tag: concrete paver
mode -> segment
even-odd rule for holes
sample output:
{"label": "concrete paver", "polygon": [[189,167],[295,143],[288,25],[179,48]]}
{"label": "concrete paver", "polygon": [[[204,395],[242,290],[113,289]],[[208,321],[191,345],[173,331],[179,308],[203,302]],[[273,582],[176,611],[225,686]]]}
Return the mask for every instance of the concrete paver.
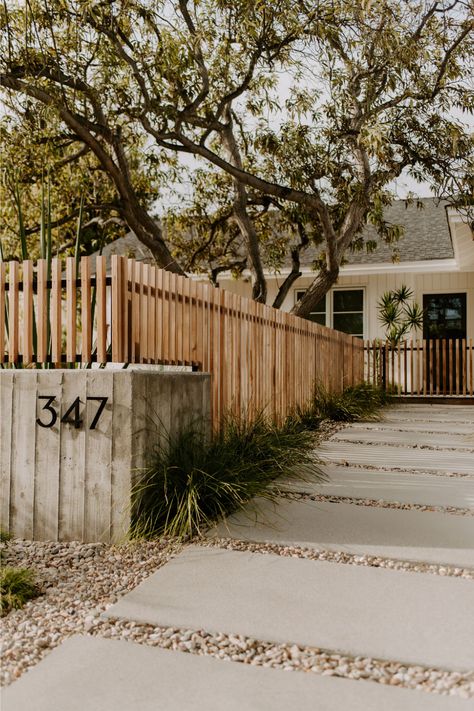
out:
{"label": "concrete paver", "polygon": [[408,447],[416,447],[420,445],[443,448],[451,448],[455,447],[460,450],[470,450],[474,454],[474,430],[468,434],[450,433],[435,433],[431,434],[425,433],[420,438],[420,433],[414,432],[402,432],[381,428],[377,430],[372,429],[368,430],[363,427],[352,427],[343,430],[335,434],[331,441],[348,441],[372,443],[376,444],[381,443],[387,443],[400,445]]}
{"label": "concrete paver", "polygon": [[403,419],[392,421],[387,417],[383,417],[382,419],[369,422],[359,422],[355,425],[348,425],[346,431],[350,431],[353,427],[360,427],[366,430],[378,429],[389,430],[396,430],[408,432],[431,433],[437,432],[442,433],[454,433],[468,435],[472,435],[474,428],[472,423],[457,423],[430,422],[427,420],[413,422],[412,420]]}
{"label": "concrete paver", "polygon": [[389,406],[389,410],[409,412],[421,412],[428,417],[432,414],[443,413],[447,413],[454,416],[466,415],[474,416],[474,399],[472,403],[463,405],[445,404],[433,403],[435,404],[423,403],[413,403],[409,402],[401,403],[397,403]]}
{"label": "concrete paver", "polygon": [[331,440],[322,443],[318,449],[318,453],[324,459],[336,462],[346,461],[350,464],[356,464],[407,469],[412,469],[465,474],[474,476],[474,453],[461,451],[449,451],[407,448],[380,444],[376,447],[369,445],[359,445]]}
{"label": "concrete paver", "polygon": [[328,477],[326,482],[310,481],[296,481],[280,482],[283,489],[306,493],[367,498],[392,502],[449,507],[474,508],[474,478],[466,477],[444,477],[439,475],[408,473],[396,471],[383,471],[331,464],[326,464],[322,468]]}
{"label": "concrete paver", "polygon": [[390,509],[378,507],[357,506],[352,504],[317,502],[309,500],[295,501],[280,499],[277,505],[265,499],[258,499],[255,503],[230,517],[209,532],[210,537],[229,537],[235,539],[293,545],[321,550],[342,551],[359,555],[370,555],[451,566],[474,568],[474,516],[457,516],[445,513]]}
{"label": "concrete paver", "polygon": [[435,695],[363,681],[356,681],[300,672],[285,673],[281,670],[262,668],[200,656],[151,648],[128,642],[78,636],[70,638],[2,694],[2,711],[181,711],[288,711],[293,708],[302,711],[375,711],[379,709],[386,711],[419,711],[425,707],[433,711],[467,711],[469,703],[458,698]]}
{"label": "concrete paver", "polygon": [[425,413],[421,410],[396,410],[391,408],[381,414],[383,417],[390,421],[410,421],[426,423],[432,422],[435,423],[455,423],[474,424],[474,414],[468,410],[465,412],[453,413],[450,411],[442,411]]}
{"label": "concrete paver", "polygon": [[155,573],[108,610],[107,615],[160,625],[241,634],[263,640],[294,643],[325,648],[355,655],[362,654],[380,658],[457,670],[473,668],[474,664],[474,600],[471,581],[342,564],[192,546]]}

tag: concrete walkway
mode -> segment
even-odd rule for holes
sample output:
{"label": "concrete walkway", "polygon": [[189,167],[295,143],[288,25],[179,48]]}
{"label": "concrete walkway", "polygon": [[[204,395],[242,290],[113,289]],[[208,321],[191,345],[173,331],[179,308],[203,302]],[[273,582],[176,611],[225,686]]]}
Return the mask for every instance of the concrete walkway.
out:
{"label": "concrete walkway", "polygon": [[[377,683],[370,669],[384,662],[406,671],[429,669],[435,677],[452,671],[461,674],[474,668],[474,580],[462,572],[474,569],[474,454],[470,451],[474,422],[474,407],[402,405],[388,409],[382,421],[345,428],[322,446],[329,481],[323,485],[295,483],[276,506],[258,501],[213,529],[208,535],[240,546],[241,551],[224,549],[222,540],[209,547],[192,545],[108,610],[108,616],[161,626],[218,633],[224,638],[235,635],[267,643],[299,645],[298,649],[325,650],[339,658],[358,661],[369,681],[271,669],[90,637],[69,640],[6,691],[1,711],[65,709],[94,711],[203,710],[281,711],[285,710],[352,711],[453,711],[473,708],[473,700],[399,687],[403,674],[388,684]],[[330,554],[327,563],[317,557]]]}

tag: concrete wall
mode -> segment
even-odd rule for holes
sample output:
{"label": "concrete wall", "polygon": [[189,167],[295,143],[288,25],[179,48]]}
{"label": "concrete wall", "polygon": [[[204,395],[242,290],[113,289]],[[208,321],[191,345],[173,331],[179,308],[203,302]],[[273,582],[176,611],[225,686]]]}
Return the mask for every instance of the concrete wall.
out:
{"label": "concrete wall", "polygon": [[[40,540],[120,541],[125,538],[129,524],[130,489],[139,469],[146,465],[149,452],[165,431],[174,432],[191,420],[201,423],[210,432],[210,377],[204,374],[190,373],[163,373],[147,370],[0,370],[0,527],[21,538]],[[77,397],[81,425],[60,420]],[[89,398],[106,397],[107,402],[95,428],[91,429],[100,402]],[[37,418],[46,426],[55,418],[49,407],[59,414],[52,427],[39,426]],[[52,403],[39,397],[54,396]]]}

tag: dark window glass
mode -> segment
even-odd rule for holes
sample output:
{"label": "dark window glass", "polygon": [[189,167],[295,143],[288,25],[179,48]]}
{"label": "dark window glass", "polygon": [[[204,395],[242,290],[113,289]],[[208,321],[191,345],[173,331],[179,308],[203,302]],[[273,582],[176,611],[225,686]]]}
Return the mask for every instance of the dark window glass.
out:
{"label": "dark window glass", "polygon": [[310,320],[324,326],[326,325],[326,317],[325,313],[310,313],[309,317],[309,321]]}
{"label": "dark window glass", "polygon": [[434,295],[423,295],[423,305],[425,312],[423,334],[424,338],[466,338],[466,294],[434,294]]}
{"label": "dark window glass", "polygon": [[346,333],[359,336],[363,336],[363,313],[358,313],[346,314],[340,313],[338,314],[334,313],[333,321],[335,329]]}
{"label": "dark window glass", "polygon": [[358,289],[359,290],[347,290],[335,291],[333,304],[334,308],[334,313],[340,312],[363,311],[363,291]]}
{"label": "dark window glass", "polygon": [[[324,326],[326,325],[326,296],[324,296],[318,303],[314,309],[310,314],[308,318],[313,321],[318,323]],[[297,301],[302,297],[305,292],[303,291],[296,291],[296,299]]]}

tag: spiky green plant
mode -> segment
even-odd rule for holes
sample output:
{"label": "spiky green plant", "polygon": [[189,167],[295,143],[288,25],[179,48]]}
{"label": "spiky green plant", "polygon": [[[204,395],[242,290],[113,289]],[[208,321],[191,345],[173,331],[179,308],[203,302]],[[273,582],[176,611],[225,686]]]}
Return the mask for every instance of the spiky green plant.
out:
{"label": "spiky green plant", "polygon": [[[51,280],[52,248],[52,213],[50,173],[41,183],[41,211],[39,235],[39,249],[41,258],[47,260],[47,279]],[[18,232],[21,248],[22,259],[26,261],[29,257],[29,249],[24,222],[24,218],[19,181],[15,173],[10,171],[8,175],[14,200],[18,223]],[[81,196],[76,231],[76,236],[74,253],[75,261],[76,279],[79,275],[79,270],[84,210],[84,196]],[[33,310],[33,331],[32,335],[34,352],[36,352],[37,340],[37,331],[35,314]],[[9,332],[8,315],[8,294],[5,301],[5,329],[7,336]],[[96,289],[95,284],[92,291],[92,305],[91,316],[93,322],[94,318],[96,295]],[[50,322],[47,318],[47,332],[48,354],[51,355],[50,330]],[[50,290],[47,291],[46,310],[49,314],[50,306]],[[50,368],[50,363],[37,364],[37,368]],[[0,240],[0,261],[4,260],[2,245]],[[81,367],[81,364],[71,364],[71,367]],[[21,368],[22,364],[16,364],[15,368]],[[102,244],[99,253],[101,255],[103,246]],[[0,362],[0,368],[4,364]]]}
{"label": "spiky green plant", "polygon": [[189,426],[174,436],[166,435],[164,442],[156,445],[148,468],[142,473],[132,493],[132,537],[174,536],[183,537],[199,534],[218,520],[241,507],[251,499],[258,496],[273,499],[278,495],[268,487],[278,476],[288,479],[312,477],[318,479],[324,478],[313,453],[313,437],[309,431],[303,431],[291,420],[279,427],[260,415],[252,421],[227,417],[220,431],[207,439],[199,428]]}
{"label": "spiky green plant", "polygon": [[383,390],[368,383],[363,383],[348,388],[338,393],[331,392],[319,385],[315,389],[313,409],[321,419],[328,419],[341,422],[350,422],[362,419],[376,418],[378,409],[390,402],[390,395]]}
{"label": "spiky green plant", "polygon": [[39,594],[39,589],[35,581],[35,575],[30,569],[9,567],[5,567],[0,570],[0,615],[3,616],[13,609],[19,609],[29,600],[35,597]]}
{"label": "spiky green plant", "polygon": [[406,285],[402,285],[398,289],[386,292],[380,297],[378,304],[379,319],[385,329],[385,340],[389,342],[391,346],[396,345],[406,337],[411,330],[420,330],[423,326],[424,311],[417,302],[412,302],[413,292]]}

